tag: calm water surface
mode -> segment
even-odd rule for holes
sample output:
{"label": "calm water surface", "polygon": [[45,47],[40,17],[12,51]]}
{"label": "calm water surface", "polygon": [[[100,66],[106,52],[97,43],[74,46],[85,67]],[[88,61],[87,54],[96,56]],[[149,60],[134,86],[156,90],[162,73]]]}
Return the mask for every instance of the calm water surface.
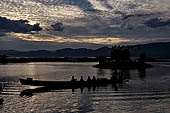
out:
{"label": "calm water surface", "polygon": [[34,79],[49,80],[70,80],[71,76],[75,76],[79,80],[82,75],[86,80],[88,76],[95,76],[98,78],[110,78],[114,71],[107,69],[96,69],[91,66],[97,63],[56,63],[49,62],[45,63],[30,63],[16,64],[0,65],[0,82],[4,82],[4,88],[0,95],[0,97],[4,97],[4,104],[0,106],[0,112],[5,113],[54,113],[61,112],[72,113],[76,112],[85,113],[87,112],[92,113],[169,113],[170,111],[170,63],[151,63],[155,67],[145,70],[133,70],[129,71],[125,70],[119,70],[120,73],[124,73],[127,77],[130,80],[118,86],[118,91],[114,91],[116,90],[110,86],[97,88],[95,91],[86,89],[86,87],[81,93],[80,89],[76,89],[73,93],[72,90],[55,90],[50,92],[38,93],[31,96],[20,96],[21,91],[26,89],[35,88],[30,86],[21,86],[18,79],[19,78],[33,77]]}

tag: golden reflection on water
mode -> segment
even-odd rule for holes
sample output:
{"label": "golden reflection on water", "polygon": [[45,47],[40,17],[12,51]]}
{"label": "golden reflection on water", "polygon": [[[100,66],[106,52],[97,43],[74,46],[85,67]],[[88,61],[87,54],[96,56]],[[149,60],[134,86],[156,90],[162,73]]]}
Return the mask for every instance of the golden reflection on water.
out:
{"label": "golden reflection on water", "polygon": [[30,75],[34,78],[36,78],[36,72],[35,65],[32,65],[28,63],[27,69],[29,74]]}

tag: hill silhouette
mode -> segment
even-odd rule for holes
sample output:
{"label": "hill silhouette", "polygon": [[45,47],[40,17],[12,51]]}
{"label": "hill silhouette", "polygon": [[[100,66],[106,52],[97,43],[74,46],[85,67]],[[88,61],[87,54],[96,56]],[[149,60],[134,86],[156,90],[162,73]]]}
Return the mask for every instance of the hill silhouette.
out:
{"label": "hill silhouette", "polygon": [[161,42],[157,43],[152,43],[146,44],[136,45],[136,48],[132,49],[132,54],[134,57],[136,53],[136,56],[138,56],[142,53],[144,53],[148,56],[153,57],[170,57],[170,52],[169,54],[170,48],[170,42]]}
{"label": "hill silhouette", "polygon": [[[10,57],[93,57],[104,56],[109,57],[111,52],[112,48],[106,47],[101,47],[103,48],[94,49],[96,50],[92,49],[83,48],[75,49],[69,48],[61,49],[54,51],[43,50],[31,51],[25,51],[7,50],[0,50],[0,55],[6,55]],[[131,55],[134,56],[138,56],[142,53],[144,53],[148,56],[153,57],[170,57],[170,52],[169,54],[170,48],[170,42],[162,42],[158,43],[153,43],[137,45],[133,45],[134,48],[131,51]]]}
{"label": "hill silhouette", "polygon": [[10,57],[89,57],[106,56],[110,56],[110,54],[111,48],[107,47],[103,47],[95,50],[83,48],[76,49],[68,48],[58,50],[54,51],[43,50],[31,51],[24,51],[8,50],[0,50],[0,55],[6,55]]}

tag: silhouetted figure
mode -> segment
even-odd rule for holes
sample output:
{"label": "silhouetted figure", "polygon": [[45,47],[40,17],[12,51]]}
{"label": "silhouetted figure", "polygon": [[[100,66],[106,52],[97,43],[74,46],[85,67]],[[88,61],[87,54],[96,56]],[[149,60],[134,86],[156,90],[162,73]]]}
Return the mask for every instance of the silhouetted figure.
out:
{"label": "silhouetted figure", "polygon": [[74,94],[74,90],[76,86],[75,83],[76,80],[73,75],[71,80],[72,84],[72,91]]}
{"label": "silhouetted figure", "polygon": [[90,77],[91,76],[88,76],[87,83],[88,90],[89,92],[92,84],[92,81]]}
{"label": "silhouetted figure", "polygon": [[73,75],[71,81],[71,82],[75,82],[76,80]]}
{"label": "silhouetted figure", "polygon": [[89,75],[87,81],[89,84],[91,81],[91,79]]}
{"label": "silhouetted figure", "polygon": [[83,76],[81,76],[80,81],[80,85],[79,83],[80,87],[82,93],[84,88],[85,82],[83,78]]}
{"label": "silhouetted figure", "polygon": [[96,82],[96,80],[95,76],[93,76],[92,81],[92,82]]}
{"label": "silhouetted figure", "polygon": [[92,81],[92,83],[91,83],[93,87],[93,92],[96,88],[96,83],[97,81],[95,76],[93,76]]}
{"label": "silhouetted figure", "polygon": [[80,81],[82,84],[84,81],[83,76],[81,76]]}

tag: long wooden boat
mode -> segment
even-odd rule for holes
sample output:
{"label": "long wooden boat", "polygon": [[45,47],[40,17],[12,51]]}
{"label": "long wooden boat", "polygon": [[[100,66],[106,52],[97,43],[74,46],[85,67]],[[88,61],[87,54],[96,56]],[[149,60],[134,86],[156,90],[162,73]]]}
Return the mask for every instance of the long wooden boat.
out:
{"label": "long wooden boat", "polygon": [[38,86],[42,86],[54,88],[59,89],[69,89],[85,87],[100,86],[109,85],[107,84],[111,84],[114,82],[110,79],[98,79],[94,81],[93,80],[89,81],[49,81],[35,80],[31,79],[33,78],[21,79],[21,78],[19,79],[21,84],[24,85]]}
{"label": "long wooden boat", "polygon": [[21,84],[24,85],[39,86],[45,86],[49,87],[47,86],[51,87],[52,86],[63,87],[67,86],[68,87],[69,86],[71,82],[69,81],[47,81],[37,80],[33,80],[32,78],[29,78],[25,79],[19,79]]}

